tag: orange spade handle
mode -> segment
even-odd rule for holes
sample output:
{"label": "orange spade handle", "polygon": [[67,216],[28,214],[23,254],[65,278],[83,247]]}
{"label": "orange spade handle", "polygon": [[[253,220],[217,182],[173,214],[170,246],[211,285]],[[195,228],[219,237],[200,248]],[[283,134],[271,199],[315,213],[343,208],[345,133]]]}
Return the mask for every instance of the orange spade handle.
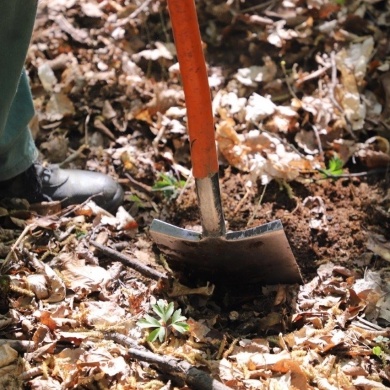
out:
{"label": "orange spade handle", "polygon": [[200,179],[208,177],[218,172],[218,162],[216,149],[210,91],[208,82],[206,66],[202,47],[198,21],[194,0],[168,0],[168,6],[179,63],[186,103],[189,136],[190,140],[193,174],[196,179]]}

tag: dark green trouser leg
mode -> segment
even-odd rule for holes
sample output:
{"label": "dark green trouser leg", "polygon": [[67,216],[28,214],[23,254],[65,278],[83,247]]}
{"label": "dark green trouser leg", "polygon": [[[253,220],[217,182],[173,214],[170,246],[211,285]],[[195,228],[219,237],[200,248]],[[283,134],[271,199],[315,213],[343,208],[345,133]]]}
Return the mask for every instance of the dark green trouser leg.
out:
{"label": "dark green trouser leg", "polygon": [[23,70],[23,66],[30,41],[36,13],[37,0],[0,0],[0,181],[11,178],[27,169],[37,157],[37,152],[28,127],[28,123],[34,114],[33,106],[27,78]]}

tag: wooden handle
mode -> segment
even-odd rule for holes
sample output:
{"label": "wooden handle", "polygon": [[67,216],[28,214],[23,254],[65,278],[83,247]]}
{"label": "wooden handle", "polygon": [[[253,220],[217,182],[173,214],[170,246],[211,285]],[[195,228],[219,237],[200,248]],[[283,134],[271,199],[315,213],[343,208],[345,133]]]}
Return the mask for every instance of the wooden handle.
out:
{"label": "wooden handle", "polygon": [[209,177],[218,172],[218,162],[216,150],[214,130],[214,122],[212,112],[210,91],[208,82],[206,66],[202,48],[199,27],[194,0],[168,0],[168,6],[179,63],[186,103],[193,173],[194,177],[198,179]]}

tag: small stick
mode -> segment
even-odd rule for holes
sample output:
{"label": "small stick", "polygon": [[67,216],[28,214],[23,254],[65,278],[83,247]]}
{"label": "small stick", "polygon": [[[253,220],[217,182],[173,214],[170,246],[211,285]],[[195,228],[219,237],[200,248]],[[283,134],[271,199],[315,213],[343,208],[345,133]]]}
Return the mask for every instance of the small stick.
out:
{"label": "small stick", "polygon": [[139,260],[132,259],[125,255],[119,252],[101,244],[93,240],[88,241],[104,254],[114,259],[119,261],[123,264],[132,268],[139,272],[141,274],[154,280],[163,280],[168,281],[168,276],[138,261]]}
{"label": "small stick", "polygon": [[267,183],[266,185],[265,185],[259,200],[253,213],[247,224],[247,226],[251,226],[250,225],[253,221],[262,202],[263,198],[265,194],[266,189],[268,185]]}
{"label": "small stick", "polygon": [[379,168],[368,171],[353,173],[349,173],[337,175],[330,174],[325,171],[326,170],[320,169],[318,167],[317,171],[318,171],[326,176],[326,177],[317,180],[335,179],[345,178],[360,177],[373,175],[382,173],[386,173],[388,172],[388,168]]}
{"label": "small stick", "polygon": [[320,137],[318,129],[315,125],[312,125],[318,146],[319,151],[320,155],[322,161],[324,161],[324,154]]}
{"label": "small stick", "polygon": [[152,0],[146,0],[134,11],[129,15],[128,19],[132,19],[136,17],[150,4]]}
{"label": "small stick", "polygon": [[149,186],[143,183],[138,181],[131,176],[130,174],[126,173],[125,174],[125,175],[133,186],[138,190],[148,195],[151,195],[152,191],[153,191],[151,186]]}
{"label": "small stick", "polygon": [[85,149],[88,149],[88,145],[84,143],[75,151],[73,151],[71,155],[70,155],[64,160],[58,164],[60,168],[67,164],[78,158],[83,153]]}
{"label": "small stick", "polygon": [[11,249],[7,255],[5,259],[0,268],[0,273],[8,263],[13,255],[17,255],[15,253],[15,251],[17,247],[23,240],[29,231],[35,228],[36,226],[34,223],[30,225],[28,225],[26,226],[21,234],[12,246]]}
{"label": "small stick", "polygon": [[177,203],[180,204],[182,200],[185,191],[189,186],[191,181],[193,181],[193,179],[192,170],[189,176],[188,176],[186,181],[183,187],[180,192],[180,193],[177,199]]}
{"label": "small stick", "polygon": [[136,345],[133,340],[119,333],[107,333],[106,338],[115,342],[128,348],[128,353],[132,358],[150,363],[158,366],[161,370],[174,376],[179,379],[184,380],[189,387],[194,390],[230,390],[232,389],[219,381],[214,379],[207,373],[195,367],[186,361],[172,357],[159,355],[152,352],[143,347]]}
{"label": "small stick", "polygon": [[251,192],[251,191],[247,186],[246,188],[246,192],[236,207],[233,212],[233,216],[235,216],[241,208],[249,196]]}
{"label": "small stick", "polygon": [[299,100],[296,94],[292,88],[292,87],[288,78],[287,70],[286,69],[286,65],[285,61],[281,61],[280,65],[281,65],[282,70],[285,77],[285,81],[289,91],[291,95],[292,96],[296,99]]}
{"label": "small stick", "polygon": [[255,5],[239,11],[241,13],[245,13],[249,12],[262,10],[268,7],[274,3],[274,0],[271,0],[264,3]]}
{"label": "small stick", "polygon": [[297,80],[297,85],[300,85],[307,81],[311,80],[315,78],[319,77],[323,74],[327,72],[331,67],[331,65],[327,64],[326,65],[313,72],[308,75],[301,78],[302,79]]}

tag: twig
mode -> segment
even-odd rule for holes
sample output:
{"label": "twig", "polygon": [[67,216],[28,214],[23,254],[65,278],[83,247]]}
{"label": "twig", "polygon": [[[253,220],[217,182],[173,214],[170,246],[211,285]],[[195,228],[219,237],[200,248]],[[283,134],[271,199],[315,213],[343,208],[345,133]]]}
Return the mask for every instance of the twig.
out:
{"label": "twig", "polygon": [[12,246],[10,250],[2,264],[0,268],[0,272],[1,272],[5,269],[4,268],[10,260],[11,256],[15,254],[15,250],[17,247],[22,241],[29,231],[30,229],[34,229],[36,226],[35,224],[31,224],[26,226],[21,234]]}
{"label": "twig", "polygon": [[161,126],[161,128],[159,129],[157,134],[153,140],[152,143],[155,153],[156,156],[159,155],[158,149],[158,145],[161,140],[163,137],[166,130],[166,128],[165,126]]}
{"label": "twig", "polygon": [[314,125],[312,125],[317,142],[318,147],[320,155],[322,161],[324,161],[324,155],[321,141],[317,127]]}
{"label": "twig", "polygon": [[285,77],[285,81],[289,91],[292,97],[293,97],[298,100],[299,100],[290,83],[287,72],[286,67],[285,61],[281,61],[281,67],[283,71],[283,73]]}
{"label": "twig", "polygon": [[151,195],[152,191],[152,187],[140,182],[133,178],[130,174],[126,173],[125,172],[125,176],[129,179],[130,182],[136,189],[141,191],[142,192],[148,194],[146,195]]}
{"label": "twig", "polygon": [[136,17],[150,4],[152,0],[147,0],[143,2],[140,7],[139,7],[129,15],[128,20],[132,19]]}
{"label": "twig", "polygon": [[139,260],[132,259],[125,255],[106,246],[100,244],[93,240],[88,241],[104,254],[114,259],[119,261],[125,265],[131,267],[137,271],[141,274],[154,280],[162,280],[166,281],[170,278],[167,275],[160,272],[138,261]]}
{"label": "twig", "polygon": [[274,0],[271,0],[264,3],[249,7],[245,9],[239,11],[240,13],[244,13],[249,12],[262,10],[268,7],[274,3]]}
{"label": "twig", "polygon": [[88,149],[88,145],[84,143],[75,151],[64,160],[60,163],[58,164],[60,168],[67,164],[79,157],[84,151],[86,149]]}
{"label": "twig", "polygon": [[241,208],[247,199],[251,192],[250,188],[247,185],[246,188],[246,192],[236,207],[233,212],[233,216],[235,216]]}
{"label": "twig", "polygon": [[98,130],[109,138],[114,141],[116,140],[116,138],[115,136],[107,126],[105,126],[103,122],[97,119],[95,119],[94,124],[94,128],[98,129]]}
{"label": "twig", "polygon": [[268,185],[267,183],[266,185],[265,185],[259,200],[253,213],[251,217],[248,221],[247,226],[251,226],[250,225],[253,221],[262,202],[263,198],[265,194],[266,189]]}
{"label": "twig", "polygon": [[191,171],[189,176],[188,176],[184,185],[181,189],[179,195],[176,200],[178,204],[180,204],[184,195],[184,194],[186,190],[189,186],[190,184],[193,180],[193,176],[192,171]]}
{"label": "twig", "polygon": [[62,31],[63,31],[72,37],[72,39],[78,42],[82,43],[86,43],[86,41],[89,41],[89,36],[88,32],[84,29],[77,29],[62,15],[55,17],[55,20],[58,25]]}
{"label": "twig", "polygon": [[126,347],[128,347],[128,353],[132,358],[150,363],[157,366],[161,370],[166,373],[172,375],[176,378],[185,382],[192,390],[228,390],[232,388],[226,386],[218,380],[214,379],[207,373],[195,367],[186,361],[180,360],[173,357],[159,355],[151,352],[145,348],[137,345],[130,338],[118,333],[107,333],[106,338]]}
{"label": "twig", "polygon": [[355,173],[351,173],[336,175],[330,174],[324,170],[319,168],[318,167],[317,171],[320,172],[326,176],[326,177],[318,179],[319,180],[333,179],[346,178],[358,177],[367,176],[383,173],[387,173],[389,169],[387,168],[380,168],[369,171]]}
{"label": "twig", "polygon": [[324,66],[306,76],[303,77],[296,81],[297,85],[300,85],[307,81],[311,80],[320,76],[328,71],[331,67],[332,66],[328,64]]}
{"label": "twig", "polygon": [[388,329],[383,328],[367,320],[360,316],[357,316],[355,321],[352,322],[352,324],[363,329],[370,330],[368,331],[388,332]]}

